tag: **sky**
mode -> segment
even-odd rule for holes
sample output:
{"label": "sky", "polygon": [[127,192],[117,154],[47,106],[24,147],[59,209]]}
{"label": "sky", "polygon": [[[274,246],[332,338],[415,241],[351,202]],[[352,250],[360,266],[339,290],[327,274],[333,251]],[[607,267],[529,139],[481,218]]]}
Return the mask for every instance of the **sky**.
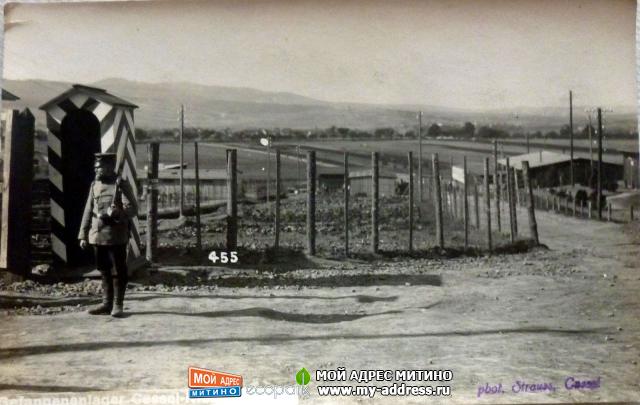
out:
{"label": "sky", "polygon": [[635,53],[635,0],[315,0],[204,0],[200,1],[156,1],[80,4],[21,4],[6,10],[7,20],[23,22],[6,30],[4,48],[4,77],[12,79],[32,78],[87,83],[113,77],[148,82],[181,81],[294,93],[327,101],[387,104],[417,104],[476,110],[566,105],[570,88],[578,105],[636,106]]}

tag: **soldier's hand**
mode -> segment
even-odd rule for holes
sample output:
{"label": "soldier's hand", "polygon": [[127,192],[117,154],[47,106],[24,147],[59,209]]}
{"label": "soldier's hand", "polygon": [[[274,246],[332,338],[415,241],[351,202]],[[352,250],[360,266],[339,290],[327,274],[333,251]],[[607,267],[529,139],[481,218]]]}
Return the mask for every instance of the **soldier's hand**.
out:
{"label": "soldier's hand", "polygon": [[85,249],[87,248],[88,244],[87,240],[81,239],[83,240],[80,240],[79,244],[80,248],[84,250]]}
{"label": "soldier's hand", "polygon": [[122,215],[122,210],[117,206],[112,204],[110,212],[110,217],[113,219],[120,219]]}

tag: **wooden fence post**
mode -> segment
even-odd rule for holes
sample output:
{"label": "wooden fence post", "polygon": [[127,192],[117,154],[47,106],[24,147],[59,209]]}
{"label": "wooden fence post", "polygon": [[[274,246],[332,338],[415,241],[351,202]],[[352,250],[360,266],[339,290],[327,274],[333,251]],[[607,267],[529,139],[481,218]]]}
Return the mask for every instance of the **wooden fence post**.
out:
{"label": "wooden fence post", "polygon": [[497,228],[500,233],[501,231],[501,198],[500,181],[498,159],[498,144],[497,140],[493,140],[494,156],[494,172],[495,196],[495,207]]}
{"label": "wooden fence post", "polygon": [[149,159],[147,169],[147,212],[146,251],[146,259],[150,262],[154,262],[158,241],[157,232],[158,224],[157,220],[158,204],[158,187],[159,143],[153,142],[148,145],[148,155]]}
{"label": "wooden fence post", "polygon": [[490,254],[492,251],[492,242],[491,225],[491,221],[490,184],[489,158],[486,156],[484,163],[485,202],[485,208],[487,228],[487,240],[488,250]]}
{"label": "wooden fence post", "polygon": [[549,199],[549,195],[548,192],[545,192],[545,206],[547,211],[551,210],[550,209]]}
{"label": "wooden fence post", "polygon": [[518,190],[515,183],[515,179],[517,178],[517,174],[516,170],[512,166],[510,178],[512,182],[512,188],[513,198],[512,202],[513,208],[513,219],[514,235],[517,239],[518,233],[518,213],[516,201]]}
{"label": "wooden fence post", "polygon": [[238,231],[237,214],[237,149],[227,149],[227,174],[228,178],[227,185],[228,192],[227,199],[227,251],[235,251],[237,248],[237,235]]}
{"label": "wooden fence post", "polygon": [[443,200],[443,201],[445,208],[445,215],[447,215],[451,218],[453,218],[453,214],[452,209],[453,203],[451,197],[452,192],[451,189],[451,182],[443,179],[441,179],[441,181],[445,180],[445,188],[444,186],[445,196]]}
{"label": "wooden fence post", "polygon": [[457,194],[458,194],[456,185],[454,180],[451,180],[451,190],[452,210],[452,217],[455,219],[459,218],[458,217],[458,213]]}
{"label": "wooden fence post", "polygon": [[315,224],[316,204],[316,151],[308,151],[307,154],[307,246],[308,254],[312,256],[316,255],[316,228]]}
{"label": "wooden fence post", "polygon": [[507,191],[509,212],[510,230],[510,237],[511,243],[515,242],[514,220],[513,199],[513,192],[511,179],[511,175],[510,162],[508,156],[506,159],[506,175]]}
{"label": "wooden fence post", "polygon": [[276,251],[279,249],[280,235],[280,209],[281,201],[280,203],[281,183],[281,171],[280,150],[278,147],[275,152],[276,168],[275,190],[276,194],[275,199],[275,233],[274,248]]}
{"label": "wooden fence post", "polygon": [[607,201],[607,221],[611,221],[612,219],[612,210],[611,203],[610,205]]}
{"label": "wooden fence post", "polygon": [[453,173],[454,159],[452,154],[450,157],[450,181],[454,180],[453,179]]}
{"label": "wooden fence post", "polygon": [[443,224],[442,201],[441,185],[440,181],[439,166],[438,154],[436,153],[432,155],[432,170],[434,182],[434,199],[435,211],[436,233],[436,246],[443,248],[444,246]]}
{"label": "wooden fence post", "polygon": [[516,208],[522,205],[520,199],[520,190],[519,186],[518,171],[513,166],[512,170],[513,174],[514,188],[515,199],[515,203],[514,203]]}
{"label": "wooden fence post", "polygon": [[589,200],[587,201],[588,213],[588,218],[591,219],[592,219],[592,205],[591,200]]}
{"label": "wooden fence post", "polygon": [[202,246],[201,223],[200,196],[199,161],[198,142],[194,142],[194,153],[195,187],[195,205],[196,227],[196,246],[198,254],[198,264],[202,258]]}
{"label": "wooden fence post", "polygon": [[413,197],[414,193],[413,176],[413,157],[412,152],[408,152],[408,157],[409,179],[409,188],[408,192],[409,196],[409,233],[408,250],[411,252],[413,249],[413,232],[414,210],[413,203],[414,205]]}
{"label": "wooden fence post", "polygon": [[597,108],[598,124],[598,154],[597,177],[597,215],[599,220],[602,220],[602,204],[603,196],[602,189],[603,185],[602,178],[602,172],[603,166],[602,162],[603,146],[602,142],[603,138],[602,112],[601,108]]}
{"label": "wooden fence post", "polygon": [[371,212],[372,224],[371,247],[372,253],[377,253],[379,246],[379,157],[378,152],[372,152],[372,205]]}
{"label": "wooden fence post", "polygon": [[424,188],[423,183],[424,179],[423,166],[423,158],[422,135],[422,112],[418,112],[418,150],[419,154],[418,165],[418,179],[419,177],[418,186],[418,206],[419,208],[418,213],[419,218],[420,216],[420,209],[424,201]]}
{"label": "wooden fence post", "polygon": [[441,190],[442,196],[443,214],[443,218],[449,215],[449,210],[448,189],[448,182],[446,182],[440,175]]}
{"label": "wooden fence post", "polygon": [[2,196],[0,248],[0,267],[9,271],[0,278],[8,282],[24,280],[30,274],[31,242],[32,193],[35,119],[30,110],[26,109],[22,112],[15,110],[8,112],[5,131]]}
{"label": "wooden fence post", "polygon": [[349,186],[350,188],[349,173],[349,155],[347,151],[344,154],[344,236],[345,240],[344,242],[345,256],[348,257],[349,255],[349,201],[350,193]]}
{"label": "wooden fence post", "polygon": [[480,213],[479,204],[479,194],[477,181],[474,181],[474,201],[475,219],[475,223],[476,229],[480,229],[480,218],[479,211]]}
{"label": "wooden fence post", "polygon": [[464,230],[464,249],[467,250],[469,245],[469,218],[468,195],[468,187],[467,164],[467,158],[465,155],[463,158],[463,193],[463,208]]}
{"label": "wooden fence post", "polygon": [[450,179],[447,183],[447,188],[446,186],[447,194],[447,198],[446,198],[448,210],[449,215],[452,220],[455,220],[454,202],[453,199],[453,185],[451,180]]}
{"label": "wooden fence post", "polygon": [[537,226],[537,222],[535,216],[535,204],[533,196],[533,191],[531,183],[529,167],[528,161],[524,161],[522,164],[522,169],[524,185],[524,190],[527,196],[527,205],[529,217],[530,236],[534,241],[536,245],[539,245],[539,238]]}

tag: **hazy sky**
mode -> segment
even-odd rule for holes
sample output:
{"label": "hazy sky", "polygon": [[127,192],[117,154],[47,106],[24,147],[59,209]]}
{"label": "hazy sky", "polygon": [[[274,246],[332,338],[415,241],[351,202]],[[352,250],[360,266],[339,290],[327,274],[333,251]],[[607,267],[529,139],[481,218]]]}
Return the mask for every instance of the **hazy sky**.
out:
{"label": "hazy sky", "polygon": [[379,103],[411,103],[475,109],[532,106],[565,105],[569,88],[574,89],[576,104],[585,105],[635,106],[635,0],[471,0],[467,1],[347,0],[246,0],[19,5],[9,10],[8,19],[26,21],[5,32],[4,77],[14,79],[36,78],[88,83],[111,76],[150,82],[181,81],[292,92],[324,100]]}

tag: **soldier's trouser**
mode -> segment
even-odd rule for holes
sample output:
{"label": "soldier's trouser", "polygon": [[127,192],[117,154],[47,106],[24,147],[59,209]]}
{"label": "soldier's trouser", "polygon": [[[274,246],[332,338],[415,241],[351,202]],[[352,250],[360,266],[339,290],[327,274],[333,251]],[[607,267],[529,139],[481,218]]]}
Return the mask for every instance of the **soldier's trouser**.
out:
{"label": "soldier's trouser", "polygon": [[[95,245],[96,266],[102,276],[102,282],[104,298],[105,303],[110,305],[113,304],[114,296],[116,305],[122,305],[128,281],[128,272],[126,258],[127,244],[122,245]],[[116,279],[112,274],[112,267],[116,268]]]}

